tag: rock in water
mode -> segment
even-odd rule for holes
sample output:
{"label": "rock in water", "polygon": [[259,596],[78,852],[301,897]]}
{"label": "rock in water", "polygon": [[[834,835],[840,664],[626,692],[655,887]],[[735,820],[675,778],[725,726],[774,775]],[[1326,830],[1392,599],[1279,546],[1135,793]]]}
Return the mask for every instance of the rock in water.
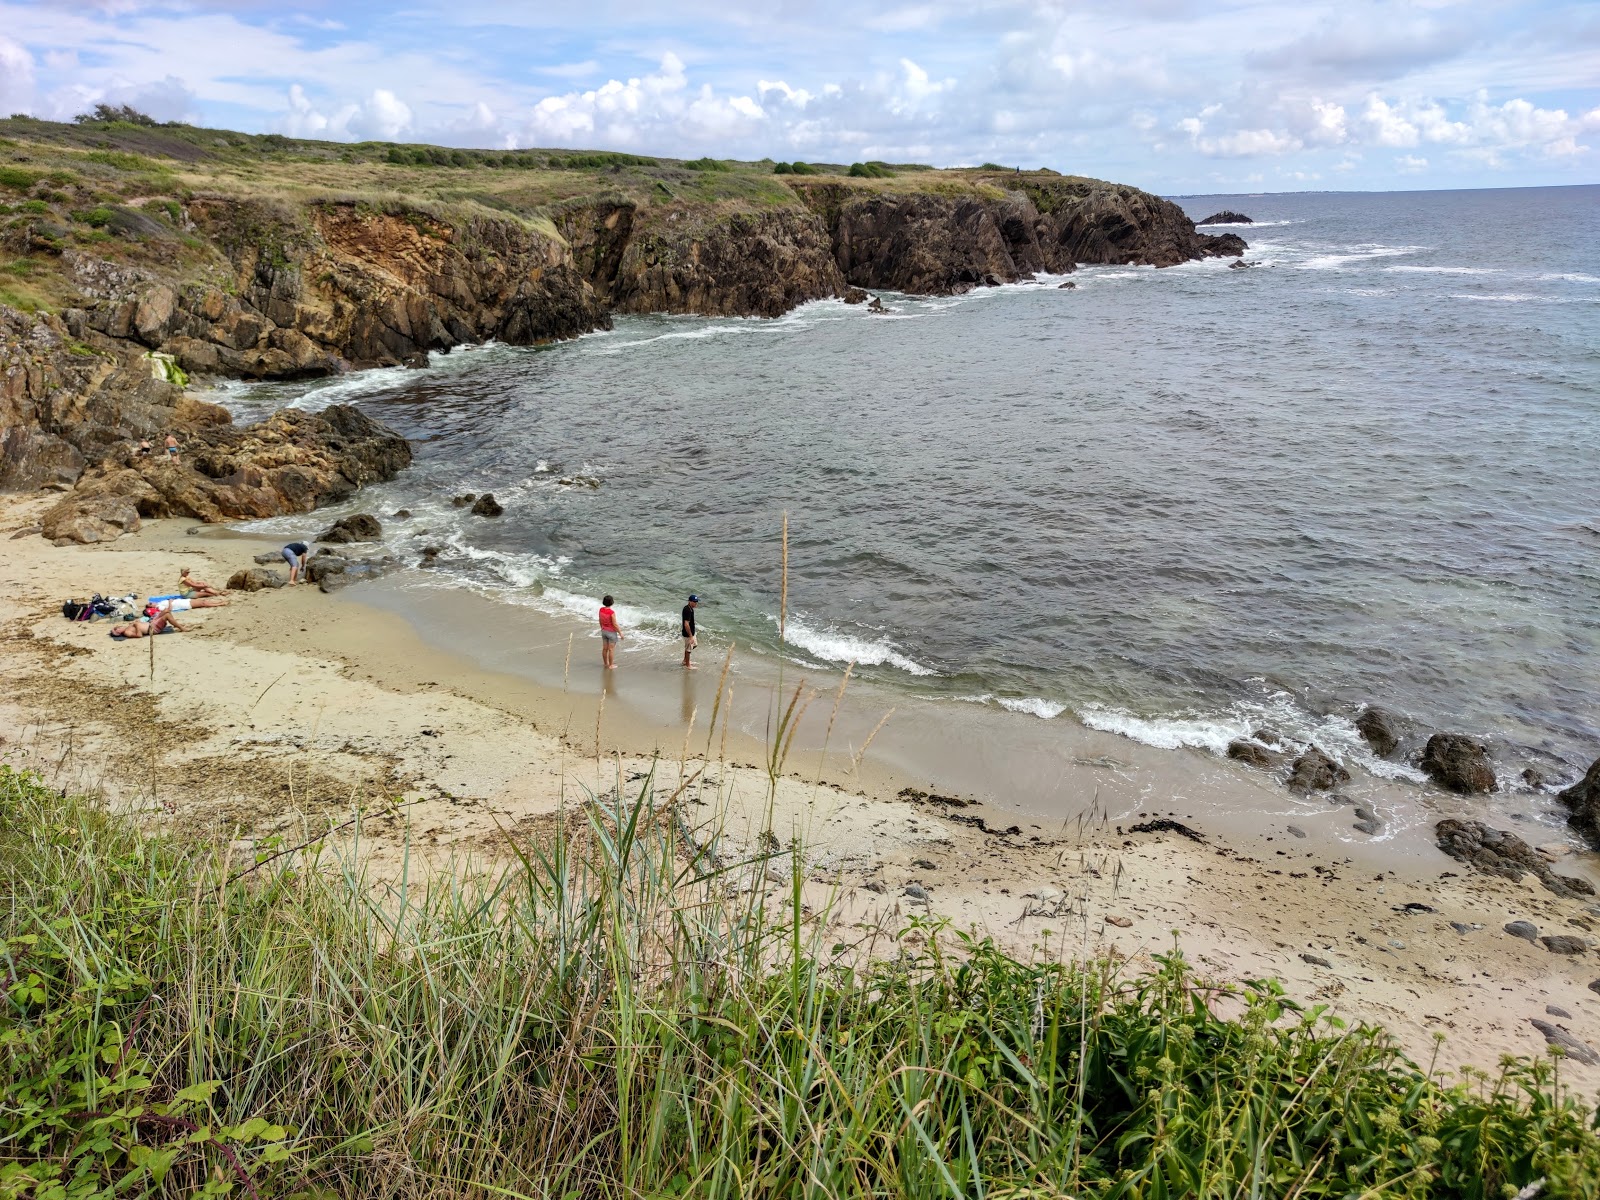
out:
{"label": "rock in water", "polygon": [[497,517],[503,514],[504,510],[502,505],[498,503],[492,493],[485,493],[472,504],[470,511],[473,515],[489,517]]}
{"label": "rock in water", "polygon": [[1600,759],[1597,759],[1589,768],[1581,781],[1557,794],[1557,799],[1568,809],[1568,825],[1582,836],[1592,849],[1600,849]]}
{"label": "rock in water", "polygon": [[1252,219],[1245,215],[1229,210],[1224,210],[1194,223],[1198,226],[1228,224],[1253,224]]}
{"label": "rock in water", "polygon": [[1359,733],[1380,757],[1390,757],[1399,746],[1396,718],[1385,709],[1369,705],[1360,712],[1354,722]]}
{"label": "rock in water", "polygon": [[370,542],[380,540],[382,535],[382,526],[378,519],[370,514],[360,513],[339,519],[328,529],[317,535],[315,541],[333,544],[346,544],[360,542]]}
{"label": "rock in water", "polygon": [[869,294],[863,289],[851,286],[846,288],[841,298],[847,305],[854,305],[864,303],[869,300]]}
{"label": "rock in water", "polygon": [[1075,290],[1077,286],[1076,282],[1072,281],[1067,281],[1058,285],[1057,290]]}
{"label": "rock in water", "polygon": [[1288,782],[1290,790],[1300,792],[1331,789],[1351,778],[1349,772],[1313,744],[1295,760]]}
{"label": "rock in water", "polygon": [[1227,746],[1227,757],[1251,766],[1269,770],[1275,768],[1284,760],[1285,756],[1247,739],[1235,739]]}
{"label": "rock in water", "polygon": [[253,592],[265,589],[287,586],[285,577],[276,572],[257,567],[253,567],[235,572],[229,579],[227,585],[228,589],[235,591]]}
{"label": "rock in water", "polygon": [[1437,733],[1429,738],[1420,765],[1423,770],[1441,786],[1451,791],[1463,794],[1487,793],[1496,790],[1497,780],[1485,745],[1465,735]]}
{"label": "rock in water", "polygon": [[1600,1056],[1586,1044],[1563,1028],[1536,1018],[1530,1018],[1530,1022],[1545,1038],[1548,1045],[1560,1047],[1567,1056],[1587,1065],[1600,1065]]}

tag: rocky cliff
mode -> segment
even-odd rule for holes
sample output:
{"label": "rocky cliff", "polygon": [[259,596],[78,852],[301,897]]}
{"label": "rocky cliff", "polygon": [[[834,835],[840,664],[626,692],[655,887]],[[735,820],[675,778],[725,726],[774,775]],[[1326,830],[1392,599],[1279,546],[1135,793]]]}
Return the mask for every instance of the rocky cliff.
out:
{"label": "rocky cliff", "polygon": [[202,197],[187,204],[184,214],[189,226],[221,251],[229,269],[217,283],[176,285],[150,270],[109,267],[83,255],[73,255],[72,270],[91,306],[66,311],[67,327],[81,337],[87,330],[169,352],[186,371],[249,377],[284,378],[330,374],[353,367],[422,363],[428,351],[491,338],[526,345],[609,327],[609,317],[553,227],[542,231],[519,220],[478,217],[450,222],[418,210],[387,211],[354,203],[317,203],[298,209],[272,202]]}

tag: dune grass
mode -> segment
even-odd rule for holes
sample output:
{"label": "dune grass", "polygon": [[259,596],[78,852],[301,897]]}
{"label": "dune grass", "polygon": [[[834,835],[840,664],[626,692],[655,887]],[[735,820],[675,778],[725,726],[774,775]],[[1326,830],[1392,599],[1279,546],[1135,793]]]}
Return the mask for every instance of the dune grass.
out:
{"label": "dune grass", "polygon": [[1543,1179],[1542,1196],[1595,1196],[1600,1160],[1592,1113],[1560,1087],[1557,1061],[1519,1062],[1450,1082],[1406,1061],[1377,1029],[1346,1029],[1263,981],[1240,991],[1224,1017],[1175,950],[1152,973],[1126,978],[1114,963],[1022,962],[927,918],[846,937],[805,906],[799,870],[771,901],[757,882],[791,857],[715,868],[716,847],[695,844],[645,783],[587,804],[540,846],[519,846],[500,867],[434,871],[384,886],[362,873],[359,853],[303,852],[260,862],[142,832],[133,822],[0,767],[0,973],[6,988],[0,1018],[0,1196],[603,1197],[1496,1197]]}

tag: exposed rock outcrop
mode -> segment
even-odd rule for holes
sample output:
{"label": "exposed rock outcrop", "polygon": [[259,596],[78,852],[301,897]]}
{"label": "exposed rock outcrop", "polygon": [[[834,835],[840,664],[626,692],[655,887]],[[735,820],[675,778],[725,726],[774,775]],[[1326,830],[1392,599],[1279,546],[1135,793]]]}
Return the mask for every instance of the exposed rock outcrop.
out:
{"label": "exposed rock outcrop", "polygon": [[125,445],[80,479],[77,489],[44,515],[44,534],[56,540],[102,541],[131,507],[136,517],[191,517],[213,522],[310,512],[320,505],[347,498],[365,484],[391,479],[412,460],[405,438],[349,406],[334,405],[316,414],[288,408],[257,424],[237,428],[224,421],[189,427],[181,465],[163,456],[141,457]]}
{"label": "exposed rock outcrop", "polygon": [[1594,849],[1600,850],[1600,759],[1597,759],[1588,769],[1582,780],[1557,794],[1557,799],[1568,809],[1568,824],[1575,831]]}
{"label": "exposed rock outcrop", "polygon": [[1252,219],[1246,215],[1229,210],[1224,210],[1194,222],[1198,226],[1229,224],[1253,224]]}
{"label": "exposed rock outcrop", "polygon": [[319,203],[297,208],[256,200],[200,197],[186,207],[190,223],[225,253],[235,273],[231,289],[193,285],[178,291],[143,272],[104,272],[83,287],[97,302],[68,314],[68,324],[79,337],[87,330],[169,351],[187,371],[264,378],[290,378],[330,374],[354,366],[421,363],[428,351],[492,339],[524,345],[610,327],[606,311],[561,239],[516,220],[479,217],[451,221],[416,210],[381,211],[351,203]]}
{"label": "exposed rock outcrop", "polygon": [[1532,847],[1515,834],[1491,828],[1480,821],[1449,818],[1438,822],[1435,827],[1437,846],[1449,856],[1487,873],[1517,881],[1530,872],[1549,890],[1559,896],[1570,897],[1593,894],[1594,888],[1583,879],[1556,875],[1546,860]]}
{"label": "exposed rock outcrop", "polygon": [[1495,791],[1497,780],[1485,745],[1472,738],[1460,734],[1437,733],[1429,738],[1419,765],[1436,783],[1448,790],[1462,794],[1475,794]]}

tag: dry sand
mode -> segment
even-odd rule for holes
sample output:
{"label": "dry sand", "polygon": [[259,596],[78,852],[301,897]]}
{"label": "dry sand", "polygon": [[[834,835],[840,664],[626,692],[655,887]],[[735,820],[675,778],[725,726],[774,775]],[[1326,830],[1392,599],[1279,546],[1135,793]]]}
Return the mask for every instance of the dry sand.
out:
{"label": "dry sand", "polygon": [[[373,870],[451,868],[504,854],[506,837],[546,829],[559,810],[655,780],[657,797],[680,794],[702,840],[719,829],[728,853],[756,853],[764,829],[803,847],[809,903],[831,906],[842,929],[931,912],[1025,954],[1121,956],[1134,968],[1175,943],[1215,982],[1277,977],[1295,998],[1385,1026],[1424,1063],[1444,1033],[1440,1064],[1492,1066],[1500,1054],[1543,1052],[1530,1018],[1552,1021],[1600,1048],[1596,951],[1562,957],[1502,932],[1509,920],[1587,939],[1600,907],[1554,897],[1529,878],[1520,884],[1474,874],[1433,849],[1422,818],[1409,836],[1368,843],[1348,836],[1349,812],[1319,800],[1297,810],[1270,781],[1189,752],[1155,752],[1081,729],[1072,760],[1092,803],[1074,815],[904,797],[904,764],[796,752],[773,787],[761,743],[740,732],[707,734],[708,714],[689,735],[587,696],[489,670],[429,644],[401,617],[361,604],[359,589],[329,597],[308,586],[233,596],[230,606],[187,614],[193,631],[122,645],[107,638],[108,623],[69,624],[58,610],[67,595],[170,592],[182,565],[218,585],[265,545],[245,538],[190,537],[191,523],[159,522],[107,546],[58,548],[26,535],[49,499],[0,499],[0,600],[10,615],[0,635],[0,755],[63,788],[92,792],[184,835],[293,841],[351,821]],[[1128,831],[1142,819],[1174,816],[1202,837]],[[1600,1085],[1600,1067],[1563,1067],[1586,1090]],[[1590,863],[1571,857],[1561,870],[1594,877]],[[1371,793],[1422,810],[1370,781]]]}

